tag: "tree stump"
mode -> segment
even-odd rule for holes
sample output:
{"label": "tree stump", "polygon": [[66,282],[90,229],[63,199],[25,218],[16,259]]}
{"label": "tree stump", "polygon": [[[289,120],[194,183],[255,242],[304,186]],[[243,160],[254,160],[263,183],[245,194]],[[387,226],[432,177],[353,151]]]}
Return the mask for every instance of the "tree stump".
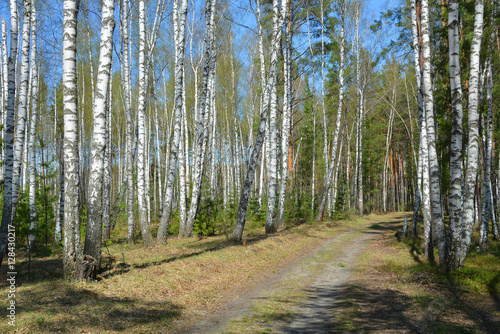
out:
{"label": "tree stump", "polygon": [[91,256],[87,255],[83,255],[79,260],[77,263],[76,272],[76,279],[81,280],[91,281],[96,279],[97,271],[97,260]]}

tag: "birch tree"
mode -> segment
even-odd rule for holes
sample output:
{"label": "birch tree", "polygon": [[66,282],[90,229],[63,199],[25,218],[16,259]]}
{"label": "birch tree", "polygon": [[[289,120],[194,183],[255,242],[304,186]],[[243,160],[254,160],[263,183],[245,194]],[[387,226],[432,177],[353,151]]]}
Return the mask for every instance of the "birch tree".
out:
{"label": "birch tree", "polygon": [[27,107],[28,100],[29,68],[30,35],[31,15],[31,0],[23,0],[23,5],[24,9],[23,20],[21,59],[18,98],[16,132],[14,146],[13,176],[12,181],[12,220],[14,219],[17,207],[21,173],[22,169],[22,156],[25,143],[26,129]]}
{"label": "birch tree", "polygon": [[123,96],[126,119],[126,168],[127,190],[127,242],[130,244],[134,243],[134,186],[133,163],[133,131],[132,108],[131,85],[130,53],[129,26],[129,7],[130,3],[129,0],[123,0],[121,10],[121,42],[122,50],[121,65]]}
{"label": "birch tree", "polygon": [[97,268],[100,268],[101,254],[102,226],[102,184],[104,168],[104,156],[106,145],[106,133],[108,130],[106,126],[106,107],[108,96],[108,89],[112,62],[114,21],[114,0],[104,0],[102,8],[101,37],[98,73],[93,106],[94,128],[92,142],[91,163],[91,167],[89,179],[89,191],[87,207],[87,227],[86,232],[84,254],[93,257],[97,262]]}
{"label": "birch tree", "polygon": [[[273,233],[276,231],[275,216],[276,193],[277,183],[277,106],[277,84],[275,83],[270,87],[269,118],[269,133],[268,137],[269,143],[269,157],[267,167],[267,186],[268,188],[266,222],[265,228],[266,234]],[[276,11],[273,16],[273,31],[278,28],[281,33],[282,27],[282,15],[286,15],[286,1],[283,1],[283,6],[285,10],[280,13],[278,7],[272,9]]]}
{"label": "birch tree", "polygon": [[479,81],[480,53],[483,31],[484,0],[475,0],[475,7],[474,31],[471,46],[471,54],[469,80],[469,89],[468,94],[469,98],[468,109],[468,154],[467,167],[465,175],[464,189],[462,209],[462,220],[460,228],[461,235],[458,259],[450,267],[451,270],[461,267],[464,263],[469,249],[474,221],[474,205],[476,180],[479,161],[479,114],[478,110],[479,100]]}
{"label": "birch tree", "polygon": [[328,157],[328,136],[326,115],[325,94],[325,52],[324,31],[325,27],[324,20],[324,0],[320,0],[320,14],[321,36],[321,98],[323,121],[323,129],[324,133],[323,137],[324,141],[323,150],[323,156],[326,168],[325,169],[325,180],[327,180],[329,172]]}
{"label": "birch tree", "polygon": [[175,95],[174,99],[175,107],[175,120],[173,138],[170,149],[170,155],[167,174],[166,173],[167,181],[164,199],[163,211],[156,241],[160,244],[166,244],[169,224],[173,202],[173,194],[178,161],[179,147],[179,142],[181,135],[183,100],[184,63],[185,53],[185,25],[187,13],[187,0],[182,0],[180,8],[177,39],[175,41],[175,55],[176,59],[175,66]]}
{"label": "birch tree", "polygon": [[[251,154],[246,175],[241,194],[239,204],[236,223],[235,227],[230,237],[231,240],[237,241],[241,241],[245,224],[248,205],[248,201],[260,153],[265,137],[267,118],[267,114],[270,103],[270,95],[271,87],[276,84],[278,53],[281,39],[282,25],[281,16],[279,12],[279,0],[273,0],[273,25],[271,51],[271,58],[266,87],[263,100],[258,132],[256,136],[254,147]],[[282,0],[282,7],[286,9],[286,0]]]}
{"label": "birch tree", "polygon": [[427,156],[426,150],[427,142],[422,134],[426,132],[424,128],[424,115],[423,92],[421,70],[421,60],[422,56],[421,47],[419,40],[419,34],[420,18],[417,14],[417,0],[411,0],[411,7],[412,29],[412,44],[414,56],[414,62],[417,90],[418,122],[420,135],[419,140],[419,152],[417,166],[417,187],[415,191],[414,211],[413,215],[412,230],[413,235],[417,236],[417,222],[418,212],[420,208],[422,196],[422,192],[423,160],[423,156]]}
{"label": "birch tree", "polygon": [[79,126],[78,111],[76,59],[77,19],[79,4],[79,0],[65,0],[63,4],[63,71],[64,139],[64,183],[65,187],[64,198],[65,207],[63,224],[64,224],[63,232],[64,236],[63,251],[63,264],[64,274],[66,278],[71,278],[74,273],[77,259],[80,254],[80,223],[79,200],[80,185],[79,180],[80,161],[79,156]]}
{"label": "birch tree", "polygon": [[8,60],[8,89],[7,110],[4,137],[5,144],[4,167],[4,200],[2,216],[2,220],[0,228],[0,265],[6,250],[8,229],[12,222],[12,198],[13,176],[14,146],[15,114],[16,71],[17,49],[18,21],[17,3],[15,0],[11,0],[10,5],[11,27],[10,26],[11,38],[10,52]]}
{"label": "birch tree", "polygon": [[179,237],[188,237],[192,236],[192,231],[201,196],[203,174],[208,131],[208,120],[210,100],[209,88],[212,80],[214,80],[215,70],[215,0],[207,1],[205,14],[206,18],[205,49],[200,101],[201,102],[199,107],[195,132],[195,136],[193,141],[194,149],[193,184],[191,198],[191,202],[186,223],[185,230],[179,232]]}
{"label": "birch tree", "polygon": [[[313,150],[312,157],[313,155],[312,168],[311,193],[311,212],[313,216],[314,214],[315,190],[315,185],[316,163],[316,112],[314,96],[315,96],[315,68],[313,62],[312,79],[312,101],[313,123]],[[307,23],[309,48],[312,60],[314,58],[314,52],[313,45],[311,41],[309,18],[310,14],[309,15],[309,8],[306,17]]]}
{"label": "birch tree", "polygon": [[428,0],[422,0],[422,16],[421,20],[422,28],[422,33],[423,73],[423,81],[425,108],[425,114],[427,129],[427,138],[430,180],[431,202],[433,231],[435,235],[439,252],[440,267],[446,268],[447,247],[446,234],[443,218],[440,184],[440,177],[436,147],[436,141],[434,115],[434,105],[431,70],[430,29]]}
{"label": "birch tree", "polygon": [[[479,238],[481,250],[487,250],[490,217],[492,212],[491,167],[493,136],[493,111],[492,91],[493,85],[492,80],[493,72],[491,63],[487,63],[487,70],[486,88],[487,110],[486,133],[486,138],[484,150],[484,155],[485,167],[483,183],[483,199],[481,213],[482,211],[482,219],[480,225],[480,234]],[[493,230],[496,224],[493,221]]]}
{"label": "birch tree", "polygon": [[363,173],[362,164],[363,154],[362,150],[363,144],[363,129],[362,131],[363,124],[364,92],[364,87],[362,87],[361,79],[360,60],[359,24],[361,20],[362,2],[359,0],[356,3],[355,43],[356,61],[356,89],[357,111],[357,117],[356,132],[357,136],[356,145],[356,164],[355,168],[356,172],[355,187],[354,191],[357,197],[358,215],[363,216],[364,207],[363,190]]}
{"label": "birch tree", "polygon": [[345,47],[345,28],[346,6],[345,1],[343,0],[339,2],[340,18],[340,51],[339,74],[339,99],[338,103],[336,125],[332,147],[330,162],[328,165],[328,172],[325,183],[321,200],[319,205],[317,217],[318,222],[322,220],[325,207],[334,178],[334,168],[337,160],[338,142],[340,133],[344,94],[344,69]]}
{"label": "birch tree", "polygon": [[153,246],[153,241],[149,226],[146,186],[146,179],[145,175],[146,171],[146,164],[148,160],[146,156],[146,109],[146,96],[147,92],[146,71],[146,17],[145,4],[144,0],[139,0],[139,77],[138,84],[139,88],[138,101],[138,147],[137,162],[138,182],[137,186],[138,192],[139,212],[141,232],[145,248]]}
{"label": "birch tree", "polygon": [[105,136],[106,145],[104,158],[103,187],[103,205],[102,224],[105,239],[109,239],[111,230],[111,194],[112,172],[112,156],[111,152],[112,148],[112,112],[112,96],[113,76],[110,75],[108,90],[108,97],[105,110],[106,116],[106,126],[107,130]]}
{"label": "birch tree", "polygon": [[462,198],[463,169],[462,168],[463,161],[462,148],[462,127],[463,117],[462,96],[461,77],[459,41],[459,0],[450,0],[448,7],[448,34],[449,56],[449,70],[451,94],[452,120],[451,146],[450,149],[450,187],[449,202],[450,228],[449,261],[448,265],[456,268],[458,259],[461,240]]}
{"label": "birch tree", "polygon": [[29,196],[30,218],[30,232],[28,236],[28,247],[30,250],[35,248],[35,243],[37,224],[36,195],[36,130],[38,118],[38,85],[37,40],[37,19],[36,4],[35,0],[31,0],[31,59],[30,59],[32,82],[31,107],[31,119],[29,137]]}
{"label": "birch tree", "polygon": [[292,34],[293,18],[289,9],[282,15],[285,15],[285,35],[284,58],[284,97],[282,121],[282,129],[281,133],[282,137],[281,142],[281,176],[279,194],[277,221],[277,228],[284,228],[285,200],[286,200],[287,184],[289,180],[289,156],[291,132],[291,119],[293,102],[292,61],[292,54],[291,50],[292,46]]}

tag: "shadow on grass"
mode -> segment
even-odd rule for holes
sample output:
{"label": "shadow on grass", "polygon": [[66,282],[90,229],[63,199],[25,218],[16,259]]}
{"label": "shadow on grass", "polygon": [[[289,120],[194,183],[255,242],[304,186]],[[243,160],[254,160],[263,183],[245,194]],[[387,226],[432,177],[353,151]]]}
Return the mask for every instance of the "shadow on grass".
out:
{"label": "shadow on grass", "polygon": [[497,310],[499,310],[500,312],[500,293],[499,289],[500,285],[500,273],[497,273],[495,277],[488,283],[488,290],[490,295],[495,302]]}
{"label": "shadow on grass", "polygon": [[[455,300],[455,304],[468,314],[476,323],[481,324],[484,329],[487,333],[491,333],[498,334],[500,326],[500,319],[497,318],[491,313],[489,308],[481,307],[481,303],[475,299],[460,292],[457,288],[457,278],[447,273],[446,278],[449,283],[447,287],[452,294]],[[500,310],[498,295],[499,282],[500,274],[497,274],[494,278],[489,281],[487,285],[489,293],[495,304],[497,310]]]}
{"label": "shadow on grass", "polygon": [[398,220],[381,221],[373,224],[367,227],[367,228],[371,230],[378,231],[377,234],[381,232],[388,231],[396,231],[400,228],[401,220],[397,218],[394,218]]}
{"label": "shadow on grass", "polygon": [[[63,273],[62,268],[62,260],[59,256],[58,258],[32,258],[30,264],[28,260],[24,260],[17,262],[15,268],[17,273],[16,278],[16,286],[21,286],[27,283],[32,283],[62,277]],[[0,289],[6,287],[8,282],[6,281],[7,273],[7,266],[4,261],[1,269],[0,280]]]}
{"label": "shadow on grass", "polygon": [[405,238],[405,242],[409,248],[409,252],[415,262],[422,265],[422,261],[420,257],[424,254],[424,252],[421,246],[422,242],[423,242],[422,238],[418,237],[414,238],[415,237]]}
{"label": "shadow on grass", "polygon": [[27,302],[20,304],[16,311],[16,315],[23,320],[23,326],[30,328],[25,332],[76,333],[77,329],[94,333],[105,331],[129,331],[137,327],[154,325],[164,329],[170,326],[171,322],[180,316],[182,308],[168,301],[154,302],[131,298],[125,297],[109,297],[91,290],[58,280],[53,280],[45,283],[43,287],[33,285],[26,287],[22,294],[28,298]]}
{"label": "shadow on grass", "polygon": [[403,312],[410,306],[410,298],[398,291],[386,289],[369,290],[350,285],[343,285],[339,286],[325,286],[306,291],[310,296],[306,303],[302,305],[302,313],[293,318],[289,324],[283,326],[280,331],[291,334],[306,333],[334,333],[357,332],[373,333],[391,331],[411,331],[414,327],[410,322],[410,318]]}
{"label": "shadow on grass", "polygon": [[[416,300],[399,291],[391,289],[370,289],[358,286],[345,285],[337,287],[324,287],[308,291],[310,297],[304,305],[305,311],[291,319],[285,319],[289,324],[283,326],[280,331],[291,334],[308,333],[380,333],[385,332],[426,333],[430,332],[445,333],[474,333],[478,327],[473,325],[466,327],[456,323],[450,322],[448,317],[435,317],[441,311],[435,308],[431,298]],[[420,308],[421,316],[417,320],[413,312],[414,307]],[[495,333],[496,327],[489,327],[482,324],[487,333]],[[281,316],[273,316],[279,320]]]}
{"label": "shadow on grass", "polygon": [[[496,309],[500,312],[500,273],[495,269],[495,265],[498,261],[492,259],[491,255],[495,256],[496,248],[489,252],[481,252],[471,251],[464,267],[449,273],[444,272],[436,263],[423,262],[421,258],[423,254],[423,250],[422,246],[423,242],[422,238],[406,238],[404,241],[415,263],[412,267],[408,268],[414,280],[425,285],[431,286],[435,289],[444,290],[448,291],[449,296],[458,309],[468,314],[471,319],[482,327],[487,333],[499,333],[497,328],[500,328],[500,320],[495,318],[491,311],[491,303],[488,308],[485,304],[480,302],[485,298],[480,297],[480,293],[488,292],[493,302]],[[437,324],[434,325],[438,326],[434,330],[444,332],[448,332]],[[491,246],[498,247],[496,243]],[[470,249],[475,249],[473,244]]]}

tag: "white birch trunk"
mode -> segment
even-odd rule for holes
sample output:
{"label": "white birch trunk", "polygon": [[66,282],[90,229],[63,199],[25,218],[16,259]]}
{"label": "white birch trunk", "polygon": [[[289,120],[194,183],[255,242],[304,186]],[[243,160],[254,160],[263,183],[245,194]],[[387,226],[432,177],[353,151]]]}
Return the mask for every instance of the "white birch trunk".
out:
{"label": "white birch trunk", "polygon": [[271,86],[270,100],[269,131],[270,157],[267,168],[267,185],[268,190],[267,201],[266,230],[266,234],[276,232],[276,226],[274,220],[275,205],[276,201],[277,157],[277,89],[276,85]]}
{"label": "white birch trunk", "polygon": [[422,182],[423,147],[423,140],[422,136],[424,116],[423,93],[420,62],[421,52],[419,43],[418,26],[419,17],[417,15],[416,0],[411,0],[411,7],[412,29],[412,44],[414,56],[414,63],[417,87],[418,121],[420,134],[419,145],[419,152],[417,170],[417,188],[415,192],[415,199],[412,223],[412,233],[416,238],[417,232],[417,224],[418,212],[421,204]]}
{"label": "white birch trunk", "polygon": [[215,0],[207,1],[205,13],[206,19],[205,48],[201,93],[201,101],[198,112],[197,123],[195,131],[195,137],[193,141],[195,155],[192,175],[193,181],[193,185],[191,197],[191,204],[189,210],[187,222],[185,230],[179,232],[179,237],[191,237],[195,218],[197,213],[201,195],[205,158],[205,154],[208,136],[208,127],[207,125],[209,112],[210,100],[209,90],[211,82],[215,77],[215,8]]}
{"label": "white birch trunk", "polygon": [[[339,148],[338,154],[339,158],[338,158],[334,168],[333,171],[334,175],[334,179],[333,183],[331,196],[332,200],[332,206],[331,215],[333,216],[335,213],[338,188],[338,181],[340,170],[340,165],[343,146],[345,127],[346,129],[346,119],[344,116],[344,121]],[[346,112],[347,110],[347,105],[346,107]]]}
{"label": "white birch trunk", "polygon": [[358,214],[363,217],[364,209],[364,200],[363,177],[363,169],[362,165],[363,159],[363,129],[364,107],[364,84],[359,93],[359,113],[358,136],[358,147],[357,149],[359,153],[357,161],[357,182]]}
{"label": "white birch trunk", "polygon": [[[266,81],[265,60],[263,46],[263,29],[262,25],[261,14],[260,1],[256,1],[256,6],[258,33],[258,40],[260,68],[261,91],[260,104],[260,114],[264,113],[264,101],[266,89]],[[262,209],[262,202],[264,187],[264,179],[265,169],[264,171],[265,162],[269,161],[269,159],[266,159],[269,151],[268,139],[265,139],[266,142],[261,156],[261,160],[259,180],[259,196],[258,200],[259,206],[259,211],[263,210]],[[266,120],[266,132],[265,137],[268,137],[269,132]]]}
{"label": "white birch trunk", "polygon": [[77,88],[76,56],[78,0],[65,0],[63,4],[63,14],[64,18],[63,29],[63,77],[64,133],[64,207],[63,232],[64,236],[63,249],[63,264],[64,274],[67,279],[73,277],[77,260],[79,256],[80,244],[79,233],[80,235],[80,214],[79,209],[80,175],[79,138],[79,128]]}
{"label": "white birch trunk", "polygon": [[429,165],[428,152],[426,119],[422,114],[422,124],[420,140],[422,160],[422,211],[424,219],[424,254],[432,264],[434,260],[433,245],[432,226],[431,207],[430,200]]}
{"label": "white birch trunk", "polygon": [[449,70],[452,105],[452,131],[450,153],[450,184],[449,205],[450,227],[450,242],[448,252],[448,263],[449,269],[457,267],[459,258],[458,258],[461,241],[462,221],[462,194],[463,172],[462,137],[462,128],[463,118],[461,76],[459,41],[459,0],[450,0],[448,7],[448,34],[449,56]]}
{"label": "white birch trunk", "polygon": [[340,53],[339,76],[339,103],[337,113],[336,127],[334,135],[331,158],[328,169],[328,175],[326,179],[321,201],[318,209],[317,220],[320,221],[323,219],[323,214],[328,197],[329,192],[334,178],[334,174],[331,170],[333,169],[338,158],[337,152],[338,150],[338,141],[340,132],[344,94],[344,69],[345,47],[345,27],[346,5],[343,1],[340,5],[341,26],[340,37]]}
{"label": "white birch trunk", "polygon": [[440,177],[437,153],[436,150],[436,141],[433,102],[434,104],[431,71],[430,29],[428,0],[422,0],[422,30],[423,52],[423,81],[427,131],[429,153],[429,164],[431,195],[432,222],[439,253],[439,262],[441,267],[446,268],[447,252],[447,239],[443,217],[441,196],[440,183]]}
{"label": "white birch trunk", "polygon": [[122,5],[121,20],[122,56],[122,62],[121,66],[122,74],[122,82],[124,103],[126,118],[126,164],[127,208],[127,241],[130,245],[134,243],[134,187],[133,162],[133,139],[134,133],[133,129],[132,112],[131,83],[130,55],[129,42],[129,0],[123,0]]}
{"label": "white birch trunk", "polygon": [[16,212],[22,167],[22,157],[24,148],[26,132],[26,124],[28,99],[29,65],[30,37],[31,15],[31,4],[30,0],[24,0],[24,17],[22,37],[21,62],[19,82],[18,102],[17,111],[17,119],[16,132],[14,146],[14,159],[13,166],[12,189],[12,220],[14,219]]}
{"label": "white birch trunk", "polygon": [[179,149],[179,140],[181,140],[181,134],[183,102],[184,61],[185,55],[185,25],[187,13],[187,0],[182,0],[180,8],[179,18],[178,37],[175,41],[176,48],[175,79],[175,121],[173,139],[170,150],[170,156],[168,164],[168,170],[166,175],[167,179],[167,183],[165,189],[164,203],[162,216],[157,236],[157,242],[160,244],[166,244],[169,224],[173,202],[173,193],[177,168]]}
{"label": "white birch trunk", "polygon": [[97,268],[100,268],[101,254],[102,226],[102,200],[104,163],[106,144],[106,133],[108,129],[106,126],[106,105],[108,97],[108,90],[112,63],[114,18],[114,0],[103,0],[102,12],[100,52],[99,59],[98,74],[95,91],[93,107],[94,128],[92,141],[91,164],[89,180],[89,188],[87,208],[87,223],[84,252],[85,255],[89,255],[97,260]]}
{"label": "white birch trunk", "polygon": [[[181,139],[179,145],[179,205],[179,215],[180,217],[179,221],[180,229],[186,228],[185,227],[187,219],[186,213],[186,196],[185,167],[185,163],[186,151],[184,148],[184,140]],[[181,124],[181,138],[184,136],[183,124]]]}
{"label": "white birch trunk", "polygon": [[[313,122],[313,154],[312,169],[311,192],[311,215],[314,215],[315,188],[316,161],[316,121],[315,96],[315,71],[314,64],[313,62],[312,81],[312,100]],[[309,19],[310,14],[308,9],[306,16],[307,22],[307,30],[309,46],[310,51],[312,60],[314,58],[314,52],[313,45],[311,39]]]}
{"label": "white birch trunk", "polygon": [[484,159],[485,167],[483,183],[483,199],[481,212],[482,214],[482,218],[480,226],[480,233],[479,238],[481,250],[487,250],[488,237],[489,231],[489,223],[492,209],[491,192],[491,169],[493,125],[493,115],[492,111],[493,107],[492,94],[493,85],[492,80],[493,72],[491,62],[487,66],[487,98],[488,114],[486,124],[486,139],[484,147]]}
{"label": "white birch trunk", "polygon": [[[217,132],[216,134],[217,124],[217,112],[215,102],[215,96],[216,98],[215,89],[215,79],[212,83],[211,98],[211,110],[212,108],[211,117],[212,122],[211,124],[212,134],[211,147],[210,152],[211,150],[211,164],[210,185],[212,200],[217,196],[217,190],[216,167],[216,140]],[[220,151],[219,156],[220,158]]]}
{"label": "white birch trunk", "polygon": [[144,0],[139,0],[139,60],[138,64],[139,70],[139,77],[138,84],[139,88],[137,116],[138,118],[138,139],[137,168],[138,178],[137,183],[139,208],[140,226],[145,249],[153,246],[153,239],[149,228],[146,186],[147,159],[146,126],[146,96],[147,92],[146,57],[146,13]]}
{"label": "white birch trunk", "polygon": [[[178,209],[180,218],[179,221],[179,230],[185,229],[186,224],[187,220],[186,195],[186,175],[187,164],[184,162],[188,159],[187,150],[184,144],[187,137],[186,133],[187,129],[186,125],[187,121],[186,94],[186,79],[183,82],[183,110],[182,108],[183,116],[181,119],[181,135],[179,151],[179,209]],[[174,0],[174,16],[178,12],[177,5]],[[178,34],[178,29],[174,29],[174,38],[179,39],[175,32],[176,30]],[[177,25],[178,19],[174,20],[174,27]]]}
{"label": "white birch trunk", "polygon": [[106,135],[106,144],[104,161],[103,190],[103,213],[102,215],[104,236],[105,240],[110,238],[111,223],[110,221],[111,205],[111,194],[112,172],[111,147],[112,123],[112,94],[113,78],[110,74],[108,97],[106,105],[106,126],[107,130]]}
{"label": "white birch trunk", "polygon": [[158,122],[159,113],[156,104],[155,106],[155,121],[154,119],[155,124],[156,144],[157,158],[157,162],[156,166],[157,170],[158,186],[158,200],[160,212],[162,211],[163,207],[163,196],[162,179],[163,181],[162,172],[162,163],[163,159],[162,150],[160,142],[159,120]]}
{"label": "white birch trunk", "polygon": [[463,266],[470,247],[472,230],[474,223],[475,190],[479,159],[479,116],[478,107],[479,103],[478,98],[480,57],[480,53],[483,31],[483,24],[484,0],[476,0],[475,5],[475,13],[474,32],[471,47],[471,59],[469,83],[468,124],[469,129],[468,138],[468,156],[467,167],[465,175],[464,194],[462,209],[462,221],[461,242],[457,264],[453,269]]}
{"label": "white birch trunk", "polygon": [[[271,61],[268,79],[264,95],[263,106],[261,112],[261,117],[259,125],[259,129],[256,137],[256,141],[250,159],[240,199],[236,224],[230,239],[237,241],[241,241],[243,233],[248,205],[248,201],[260,152],[264,141],[267,121],[267,111],[269,107],[271,87],[276,86],[277,66],[278,54],[281,37],[281,18],[279,12],[279,4],[278,0],[273,0],[273,25],[272,46]],[[283,2],[283,8],[286,8],[286,4]]]}
{"label": "white birch trunk", "polygon": [[263,151],[260,158],[260,165],[259,186],[259,193],[258,197],[259,209],[259,213],[262,209],[262,201],[264,190],[264,182],[265,166],[266,146],[264,145],[262,149]]}
{"label": "white birch trunk", "polygon": [[[275,219],[276,197],[277,188],[278,146],[277,111],[277,84],[276,80],[270,89],[270,103],[269,126],[270,156],[267,173],[268,177],[267,183],[268,187],[266,225],[265,229],[267,234],[276,232],[277,226]],[[273,31],[279,28],[280,34],[282,30],[283,20],[288,11],[288,1],[282,1],[282,7],[281,14],[280,14],[277,6],[273,8],[274,12],[273,21]],[[286,105],[290,101],[286,101],[285,108],[287,108]]]}
{"label": "white birch trunk", "polygon": [[2,80],[3,87],[2,94],[2,102],[4,113],[3,120],[5,125],[7,118],[8,92],[9,93],[8,89],[9,81],[8,59],[7,42],[7,29],[5,20],[2,15],[1,21],[2,33],[2,42],[1,46],[2,54],[2,71],[3,75]]}
{"label": "white birch trunk", "polygon": [[361,1],[357,1],[356,6],[356,18],[355,37],[356,59],[356,87],[357,111],[357,118],[356,131],[357,135],[356,146],[356,151],[355,182],[354,180],[355,187],[354,192],[357,198],[358,215],[363,216],[364,207],[363,196],[363,184],[362,161],[362,140],[363,136],[362,132],[363,110],[364,105],[363,102],[363,89],[361,85],[360,56],[359,27],[361,16]]}
{"label": "white birch trunk", "polygon": [[[2,15],[1,19],[2,41],[0,46],[1,56],[1,89],[1,117],[0,119],[1,123],[5,125],[7,122],[7,116],[8,86],[8,67],[7,44],[7,32],[6,23]],[[3,164],[0,168],[0,182],[4,182],[5,173]],[[1,131],[0,140],[5,143],[5,132],[6,130],[4,126]],[[4,161],[4,151],[3,148],[0,152],[0,161]]]}
{"label": "white birch trunk", "polygon": [[324,31],[325,28],[324,23],[324,1],[322,0],[320,1],[321,39],[321,99],[323,119],[324,141],[323,154],[325,166],[325,180],[327,180],[329,174],[328,151],[328,135],[326,115],[325,102],[325,83],[324,85],[325,77],[325,54]]}
{"label": "white birch trunk", "polygon": [[38,74],[36,54],[37,54],[37,47],[36,43],[37,39],[37,17],[35,0],[31,0],[31,62],[31,74],[33,81],[32,85],[31,112],[31,120],[29,138],[29,190],[30,223],[30,232],[28,236],[28,248],[31,250],[35,248],[36,231],[37,227],[36,194],[36,132],[38,113]]}
{"label": "white birch trunk", "polygon": [[284,216],[287,187],[287,183],[289,179],[289,170],[288,172],[291,129],[292,101],[293,95],[292,68],[292,54],[291,50],[292,46],[292,27],[293,23],[289,10],[282,15],[285,15],[285,36],[284,59],[284,96],[282,120],[281,145],[281,175],[279,195],[277,219],[277,228],[279,229],[284,228]]}

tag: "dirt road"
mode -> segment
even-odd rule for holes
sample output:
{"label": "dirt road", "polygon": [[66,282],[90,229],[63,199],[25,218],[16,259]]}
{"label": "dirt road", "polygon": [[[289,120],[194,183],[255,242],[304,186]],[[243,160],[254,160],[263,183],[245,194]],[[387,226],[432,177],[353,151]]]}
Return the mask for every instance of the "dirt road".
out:
{"label": "dirt road", "polygon": [[355,265],[362,255],[368,241],[377,236],[377,229],[369,228],[373,223],[368,226],[349,230],[331,239],[324,241],[314,250],[302,256],[278,271],[272,273],[249,291],[240,295],[229,302],[219,311],[209,316],[188,332],[191,333],[226,333],[246,331],[244,327],[239,327],[232,325],[243,317],[252,315],[252,307],[256,303],[270,299],[289,283],[301,285],[301,290],[307,295],[299,305],[294,305],[290,311],[290,318],[275,322],[265,332],[282,333],[330,333],[334,327],[332,322],[335,318],[335,309],[338,305],[340,297],[353,279]]}

